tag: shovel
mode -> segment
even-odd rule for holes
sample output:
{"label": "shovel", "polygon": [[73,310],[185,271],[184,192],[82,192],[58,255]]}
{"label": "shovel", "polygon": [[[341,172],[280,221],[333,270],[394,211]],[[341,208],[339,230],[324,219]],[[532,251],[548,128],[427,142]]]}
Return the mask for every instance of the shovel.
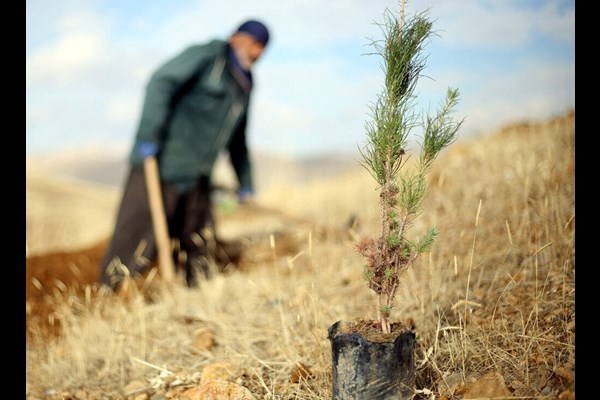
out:
{"label": "shovel", "polygon": [[161,190],[158,168],[156,159],[153,155],[144,159],[144,169],[153,226],[158,255],[158,270],[163,280],[170,284],[173,281],[175,270],[170,243],[170,241]]}

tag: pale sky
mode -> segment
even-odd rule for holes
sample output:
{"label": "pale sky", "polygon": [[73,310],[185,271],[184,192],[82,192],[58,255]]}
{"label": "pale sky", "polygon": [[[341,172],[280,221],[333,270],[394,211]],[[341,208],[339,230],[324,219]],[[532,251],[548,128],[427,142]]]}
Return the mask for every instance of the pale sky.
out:
{"label": "pale sky", "polygon": [[[335,152],[353,153],[366,142],[365,123],[370,120],[368,108],[382,88],[383,76],[380,57],[372,54],[371,40],[383,39],[380,27],[385,9],[399,10],[399,2],[378,0],[256,0],[252,1],[230,0],[58,0],[52,1],[26,0],[26,157],[76,150],[126,154],[129,150],[138,124],[146,83],[155,69],[190,45],[227,37],[245,18],[261,19],[270,29],[272,39],[254,71],[255,85],[248,128],[249,144],[253,149],[294,157]],[[437,33],[425,47],[426,67],[417,87],[418,111],[433,113],[443,100],[448,87],[459,88],[461,99],[454,116],[466,119],[460,134],[464,137],[488,133],[507,123],[551,117],[575,108],[575,0],[408,0],[405,13],[411,15],[427,11]]]}

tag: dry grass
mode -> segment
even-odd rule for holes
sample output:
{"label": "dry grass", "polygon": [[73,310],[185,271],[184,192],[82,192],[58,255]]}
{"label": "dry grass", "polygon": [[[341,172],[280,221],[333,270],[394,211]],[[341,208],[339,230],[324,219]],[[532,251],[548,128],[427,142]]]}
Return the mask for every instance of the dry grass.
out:
{"label": "dry grass", "polygon": [[[254,226],[261,234],[248,240],[246,266],[202,283],[198,290],[188,290],[178,283],[167,290],[153,281],[151,291],[124,299],[90,286],[82,297],[68,287],[56,288],[52,295],[60,307],[53,316],[63,325],[63,336],[55,341],[35,332],[26,349],[27,390],[32,398],[59,398],[61,392],[85,391],[89,398],[125,398],[124,391],[136,381],[168,390],[166,376],[174,373],[183,387],[196,385],[199,373],[209,364],[227,361],[242,368],[235,381],[249,389],[259,399],[326,399],[331,397],[331,359],[327,328],[338,320],[374,317],[374,297],[361,277],[362,258],[353,250],[358,238],[378,232],[377,196],[372,178],[360,167],[346,175],[297,187],[278,187],[262,194],[259,200],[264,209],[278,210],[277,220]],[[574,398],[575,340],[575,244],[574,113],[538,124],[516,124],[489,135],[455,143],[438,160],[423,213],[412,228],[416,236],[433,223],[441,232],[432,252],[407,272],[391,319],[413,319],[417,334],[417,399],[461,399],[476,380],[491,372],[500,374],[513,398]],[[244,231],[253,220],[241,208],[230,214],[220,214],[223,229],[230,235]],[[208,332],[216,346],[200,351],[195,341]],[[299,362],[311,373],[296,383],[290,378]],[[344,232],[344,225],[352,215],[359,224],[352,230]]]}

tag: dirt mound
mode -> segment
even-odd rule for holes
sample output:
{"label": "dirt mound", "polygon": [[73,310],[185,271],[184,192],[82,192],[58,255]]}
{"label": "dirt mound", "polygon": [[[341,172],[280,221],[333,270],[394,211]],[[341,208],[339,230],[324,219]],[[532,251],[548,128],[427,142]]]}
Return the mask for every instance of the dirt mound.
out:
{"label": "dirt mound", "polygon": [[72,294],[83,295],[86,287],[93,285],[98,281],[99,269],[99,264],[107,245],[107,241],[102,241],[92,247],[72,252],[64,251],[26,257],[26,337],[33,331],[43,334],[55,335],[59,333],[59,325],[54,315],[57,305],[62,303],[64,295]]}
{"label": "dirt mound", "polygon": [[[38,334],[54,336],[60,334],[60,324],[54,314],[58,306],[63,305],[69,296],[80,298],[86,297],[86,291],[96,293],[99,289],[99,282],[100,264],[108,245],[108,239],[104,239],[90,247],[72,251],[60,251],[26,257],[26,334],[27,338],[33,331]],[[214,248],[211,257],[221,272],[234,267],[239,263],[241,255],[241,244],[234,242],[219,242]],[[146,274],[152,272],[152,267]]]}
{"label": "dirt mound", "polygon": [[[60,334],[60,323],[55,314],[58,307],[69,302],[69,297],[79,299],[95,294],[100,290],[99,279],[99,267],[108,245],[109,238],[107,237],[90,246],[71,250],[52,251],[26,257],[26,336],[30,338],[30,334],[55,336]],[[248,270],[269,260],[297,253],[302,239],[293,228],[311,223],[298,219],[284,223],[286,218],[292,218],[274,210],[257,206],[238,207],[234,212],[223,213],[223,209],[217,209],[215,214],[220,221],[221,230],[226,239],[218,237],[213,246],[209,246],[211,264],[217,273],[225,274],[237,270]],[[317,234],[344,234],[343,230],[327,233],[326,229],[311,225]],[[146,272],[145,276],[156,273],[157,265]],[[178,279],[182,277],[183,266],[178,266]],[[277,240],[278,247],[272,250],[271,245],[272,240]],[[146,284],[142,278],[138,282],[138,290]]]}

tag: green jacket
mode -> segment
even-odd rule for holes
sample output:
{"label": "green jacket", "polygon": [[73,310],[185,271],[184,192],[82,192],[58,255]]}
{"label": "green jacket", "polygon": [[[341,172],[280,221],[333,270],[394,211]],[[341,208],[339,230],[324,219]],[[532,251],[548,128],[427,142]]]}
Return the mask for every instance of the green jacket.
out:
{"label": "green jacket", "polygon": [[240,187],[253,190],[252,174],[245,136],[247,116],[252,81],[236,78],[235,69],[228,56],[229,44],[222,40],[214,40],[206,44],[192,46],[159,68],[152,76],[146,88],[146,95],[141,117],[133,148],[130,154],[130,161],[133,166],[142,166],[144,157],[140,152],[140,144],[150,144],[157,149],[157,158],[161,179],[177,186],[183,191],[190,190],[201,177],[210,178],[217,157],[224,149],[229,152],[231,162],[237,175]]}

